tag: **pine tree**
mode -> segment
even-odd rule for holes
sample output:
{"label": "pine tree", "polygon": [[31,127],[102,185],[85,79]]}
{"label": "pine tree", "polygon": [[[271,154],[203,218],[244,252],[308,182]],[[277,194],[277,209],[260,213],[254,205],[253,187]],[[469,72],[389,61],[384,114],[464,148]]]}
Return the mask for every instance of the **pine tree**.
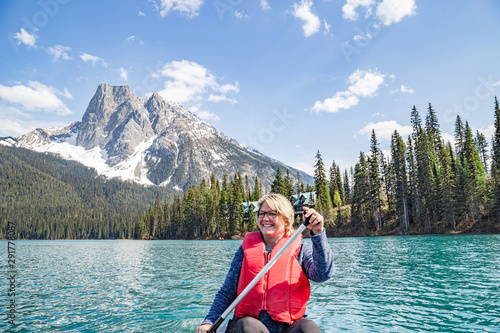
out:
{"label": "pine tree", "polygon": [[[390,220],[395,214],[395,200],[396,200],[394,192],[395,192],[395,182],[394,175],[393,166],[391,162],[390,157],[385,158],[383,154],[380,154],[380,164],[382,189],[382,207],[388,207],[383,211],[383,215],[386,220]],[[391,142],[392,145],[392,139]]]}
{"label": "pine tree", "polygon": [[234,186],[232,204],[233,204],[232,208],[234,209],[234,215],[236,228],[234,231],[235,233],[244,234],[246,231],[246,226],[244,222],[244,207],[242,203],[244,202],[244,187],[243,180],[239,171],[234,178]]}
{"label": "pine tree", "polygon": [[281,194],[285,196],[287,195],[286,190],[287,192],[286,187],[285,180],[281,174],[281,170],[278,166],[275,178],[271,186],[271,191],[272,193]]}
{"label": "pine tree", "polygon": [[432,106],[429,102],[428,112],[426,118],[426,131],[430,138],[434,150],[438,156],[443,152],[443,146],[441,137],[441,133],[436,113]]}
{"label": "pine tree", "polygon": [[325,172],[324,166],[319,149],[316,155],[315,174],[315,181],[316,193],[318,200],[318,207],[321,207],[321,212],[325,219],[325,226],[332,221],[332,203],[328,189],[328,184]]}
{"label": "pine tree", "polygon": [[222,186],[220,194],[219,208],[218,210],[219,214],[217,230],[217,236],[226,238],[224,237],[230,236],[229,231],[229,201],[230,191],[228,181],[228,176],[225,174],[223,177]]}
{"label": "pine tree", "polygon": [[344,204],[347,205],[351,204],[351,188],[350,181],[347,169],[345,169],[343,180],[344,194]]}
{"label": "pine tree", "polygon": [[256,215],[251,209],[251,207],[250,207],[248,224],[247,229],[248,232],[256,231],[257,229],[256,220]]}
{"label": "pine tree", "polygon": [[261,188],[261,184],[257,176],[256,175],[254,185],[254,189],[252,195],[252,200],[250,201],[257,201],[260,199],[262,190]]}
{"label": "pine tree", "polygon": [[336,187],[339,193],[340,201],[340,205],[344,205],[345,203],[345,196],[343,184],[342,180],[342,176],[341,174],[339,165],[336,165],[335,174],[337,175],[335,176],[336,182]]}
{"label": "pine tree", "polygon": [[441,161],[441,166],[440,171],[441,173],[442,185],[440,194],[440,198],[442,203],[443,214],[444,218],[447,222],[449,228],[455,231],[456,227],[456,214],[455,203],[456,205],[455,196],[455,181],[456,177],[454,171],[453,163],[454,163],[453,153],[453,149],[449,141],[447,145],[443,151],[443,155]]}
{"label": "pine tree", "polygon": [[369,176],[370,176],[368,163],[366,159],[365,154],[361,151],[359,158],[359,160],[354,169],[354,182],[352,194],[352,211],[351,216],[355,227],[357,228],[361,227],[366,230],[368,229],[367,222],[368,218],[371,214],[369,202],[370,202],[370,181]]}
{"label": "pine tree", "polygon": [[305,192],[304,185],[301,181],[301,179],[299,171],[297,171],[296,181],[296,185],[295,189],[297,194]]}
{"label": "pine tree", "polygon": [[249,182],[248,175],[245,175],[245,193],[244,198],[246,202],[250,201],[251,195],[250,187]]}
{"label": "pine tree", "polygon": [[465,131],[463,123],[459,115],[458,114],[455,123],[455,130],[454,135],[455,133],[455,146],[456,154],[461,158],[463,158],[464,144],[465,141],[464,134]]}
{"label": "pine tree", "polygon": [[432,138],[427,131],[423,131],[418,111],[413,107],[411,115],[413,130],[414,152],[417,169],[417,186],[418,190],[417,205],[421,210],[420,215],[423,220],[426,230],[430,232],[432,221],[437,228],[437,223],[436,194],[436,170],[437,172],[435,151],[433,147],[433,142]]}
{"label": "pine tree", "polygon": [[475,143],[483,165],[484,169],[487,174],[488,170],[488,165],[489,155],[487,150],[488,144],[488,143],[484,134],[479,132],[479,130],[477,130],[476,134]]}
{"label": "pine tree", "polygon": [[432,107],[430,102],[426,119],[426,132],[432,148],[433,153],[430,157],[431,169],[433,176],[432,192],[433,196],[430,199],[432,203],[433,218],[436,228],[437,226],[437,220],[441,219],[444,215],[445,208],[446,204],[441,195],[443,183],[447,181],[446,179],[442,179],[442,173],[441,169],[445,152],[444,151],[444,142],[442,138],[436,113]]}
{"label": "pine tree", "polygon": [[497,216],[497,220],[500,220],[500,109],[498,100],[495,95],[494,110],[494,125],[495,131],[492,142],[491,171],[492,180],[493,186],[493,214]]}
{"label": "pine tree", "polygon": [[370,196],[372,212],[376,230],[380,230],[382,228],[381,205],[381,193],[382,185],[380,177],[380,173],[379,162],[381,153],[378,147],[378,143],[375,132],[376,131],[372,130],[370,148],[371,152],[371,156],[369,157],[370,173]]}
{"label": "pine tree", "polygon": [[294,193],[294,188],[293,181],[290,173],[288,168],[286,171],[286,174],[284,178],[284,182],[285,194],[284,194],[286,198],[291,198]]}
{"label": "pine tree", "polygon": [[333,161],[329,171],[329,193],[331,198],[333,202],[332,203],[334,207],[339,207],[338,204],[338,200],[335,199],[335,193],[339,194],[338,193],[337,180],[337,174],[336,172],[337,166],[334,161]]}
{"label": "pine tree", "polygon": [[414,146],[412,138],[408,137],[407,145],[407,149],[406,160],[408,168],[409,194],[409,211],[410,225],[414,225],[419,227],[421,219],[421,206],[420,195],[417,178],[418,178],[418,169],[416,164],[416,160],[414,152]]}
{"label": "pine tree", "polygon": [[396,199],[396,210],[398,218],[405,231],[408,232],[410,227],[409,208],[409,188],[406,164],[406,146],[404,142],[397,131],[394,131],[391,148],[392,160],[392,170],[394,174],[395,186],[394,194]]}
{"label": "pine tree", "polygon": [[211,174],[210,189],[210,199],[209,206],[211,219],[210,217],[210,226],[211,230],[210,234],[220,237],[218,228],[219,226],[219,219],[220,215],[219,211],[220,207],[219,203],[220,199],[221,191],[219,183],[216,179],[214,173]]}
{"label": "pine tree", "polygon": [[481,221],[481,209],[485,206],[486,184],[486,179],[484,173],[484,169],[474,142],[472,132],[467,121],[466,123],[465,129],[464,156],[464,164],[468,168],[464,170],[466,177],[466,191],[469,212],[474,220]]}

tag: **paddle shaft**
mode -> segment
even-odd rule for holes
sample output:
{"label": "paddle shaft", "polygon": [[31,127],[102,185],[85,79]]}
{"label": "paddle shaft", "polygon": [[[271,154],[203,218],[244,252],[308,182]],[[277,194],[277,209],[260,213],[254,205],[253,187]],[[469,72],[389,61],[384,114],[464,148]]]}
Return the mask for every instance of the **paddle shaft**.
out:
{"label": "paddle shaft", "polygon": [[217,329],[231,312],[240,302],[248,293],[260,280],[269,270],[279,258],[295,240],[310,223],[310,217],[308,217],[298,228],[293,234],[273,257],[245,288],[231,304],[219,317],[216,321],[211,327],[208,333],[216,332]]}

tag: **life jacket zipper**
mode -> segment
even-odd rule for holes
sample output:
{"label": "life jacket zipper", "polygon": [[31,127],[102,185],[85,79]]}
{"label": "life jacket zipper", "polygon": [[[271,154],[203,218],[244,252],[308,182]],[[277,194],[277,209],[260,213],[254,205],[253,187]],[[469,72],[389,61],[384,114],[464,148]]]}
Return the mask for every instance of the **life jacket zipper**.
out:
{"label": "life jacket zipper", "polygon": [[[269,272],[267,272],[264,277],[263,280],[263,299],[262,310],[267,310],[267,288],[268,282]],[[266,252],[265,257],[265,263],[266,265],[269,261],[269,257],[270,253]]]}

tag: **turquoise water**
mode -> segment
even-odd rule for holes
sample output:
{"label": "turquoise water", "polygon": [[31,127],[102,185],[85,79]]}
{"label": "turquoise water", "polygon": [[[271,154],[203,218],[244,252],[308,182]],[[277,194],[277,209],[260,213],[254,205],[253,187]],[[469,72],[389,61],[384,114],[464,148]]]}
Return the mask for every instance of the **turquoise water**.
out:
{"label": "turquoise water", "polygon": [[[0,283],[3,291],[0,296],[2,312],[0,331],[19,332],[193,332],[206,315],[214,296],[224,279],[233,256],[242,241],[16,241],[16,262],[18,273],[16,281],[16,325],[7,323],[7,282]],[[310,317],[326,332],[500,332],[500,235],[426,236],[328,239],[336,257],[337,275],[328,282],[312,285],[312,296],[308,306]],[[0,242],[2,261],[7,275],[7,242]]]}

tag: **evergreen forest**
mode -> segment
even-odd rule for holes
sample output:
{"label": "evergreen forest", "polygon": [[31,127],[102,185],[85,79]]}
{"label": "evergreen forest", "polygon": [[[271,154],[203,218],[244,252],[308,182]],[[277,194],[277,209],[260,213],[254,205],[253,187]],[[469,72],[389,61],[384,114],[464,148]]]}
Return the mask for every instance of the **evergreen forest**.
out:
{"label": "evergreen forest", "polygon": [[152,239],[192,239],[239,238],[246,232],[256,230],[256,214],[250,214],[245,218],[243,202],[255,201],[268,192],[280,193],[290,198],[294,193],[316,191],[317,198],[314,208],[323,214],[328,236],[352,236],[462,233],[500,233],[500,110],[498,100],[495,96],[493,115],[495,131],[491,141],[478,131],[474,134],[468,122],[457,116],[455,122],[454,143],[443,140],[436,112],[430,103],[423,119],[415,106],[410,112],[412,133],[404,139],[396,130],[392,135],[389,157],[381,152],[375,131],[371,133],[369,153],[360,152],[358,162],[348,170],[341,171],[338,165],[333,161],[328,171],[320,152],[316,153],[315,163],[314,186],[304,185],[298,175],[292,178],[287,169],[284,175],[279,168],[270,189],[263,189],[258,178],[249,179],[238,174],[233,177],[225,176],[221,183],[212,175],[211,180],[203,180],[199,186],[193,185],[182,195],[175,196],[171,202],[157,198],[154,204],[139,216],[136,226],[136,237]]}
{"label": "evergreen forest", "polygon": [[157,195],[168,196],[162,188],[146,187],[117,180],[99,177],[95,171],[76,162],[65,160],[50,154],[37,153],[26,149],[0,146],[0,227],[2,231],[2,238],[6,239],[8,222],[15,223],[16,239],[111,239],[134,238],[137,216],[153,204]]}

